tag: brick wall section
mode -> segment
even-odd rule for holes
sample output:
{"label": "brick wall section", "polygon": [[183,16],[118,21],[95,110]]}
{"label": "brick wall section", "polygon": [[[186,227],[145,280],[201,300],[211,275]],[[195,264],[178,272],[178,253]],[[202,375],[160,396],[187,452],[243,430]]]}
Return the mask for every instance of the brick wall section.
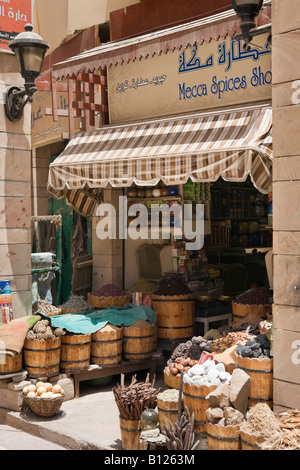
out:
{"label": "brick wall section", "polygon": [[274,236],[274,340],[275,347],[274,366],[274,409],[295,408],[300,408],[300,225],[300,143],[299,139],[300,117],[300,80],[300,64],[299,60],[300,18],[299,4],[298,0],[289,0],[288,9],[286,0],[272,0],[272,26],[273,42],[272,49],[273,65],[273,105],[274,151],[273,214]]}
{"label": "brick wall section", "polygon": [[23,82],[18,71],[15,57],[10,54],[0,53],[0,157],[1,161],[0,172],[0,280],[10,280],[13,292],[12,297],[14,318],[20,317],[31,314],[31,149],[30,126],[30,106],[26,106],[23,119],[15,123],[10,122],[6,117],[4,107],[4,93],[7,87],[11,85],[22,86]]}

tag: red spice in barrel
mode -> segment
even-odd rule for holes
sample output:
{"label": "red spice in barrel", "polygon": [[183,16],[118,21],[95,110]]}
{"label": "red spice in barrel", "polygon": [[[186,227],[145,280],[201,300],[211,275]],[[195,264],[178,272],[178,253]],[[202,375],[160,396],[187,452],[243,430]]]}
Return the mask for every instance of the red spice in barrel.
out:
{"label": "red spice in barrel", "polygon": [[233,301],[238,304],[259,305],[265,305],[270,304],[269,299],[270,295],[267,289],[266,289],[262,287],[258,288],[255,288],[248,291],[243,294]]}
{"label": "red spice in barrel", "polygon": [[95,292],[93,292],[93,295],[100,297],[117,297],[126,295],[126,293],[117,286],[112,284],[106,284],[101,287]]}

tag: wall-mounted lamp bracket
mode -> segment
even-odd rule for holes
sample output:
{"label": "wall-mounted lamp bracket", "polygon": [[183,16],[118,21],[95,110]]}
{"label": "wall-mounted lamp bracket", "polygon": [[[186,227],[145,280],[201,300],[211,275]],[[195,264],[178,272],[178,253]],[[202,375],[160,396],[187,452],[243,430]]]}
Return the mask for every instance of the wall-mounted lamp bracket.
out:
{"label": "wall-mounted lamp bracket", "polygon": [[22,118],[24,108],[26,104],[33,101],[33,95],[37,90],[35,86],[33,86],[27,89],[22,89],[15,86],[11,86],[7,88],[5,95],[5,108],[6,114],[9,120],[13,122],[18,121]]}

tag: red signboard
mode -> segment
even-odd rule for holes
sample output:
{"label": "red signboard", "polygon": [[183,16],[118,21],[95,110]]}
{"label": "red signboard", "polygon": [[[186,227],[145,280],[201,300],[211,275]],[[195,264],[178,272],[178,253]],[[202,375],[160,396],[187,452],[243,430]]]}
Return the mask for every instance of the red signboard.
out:
{"label": "red signboard", "polygon": [[32,23],[33,19],[33,0],[0,0],[0,50],[5,51],[11,51],[8,45],[10,41],[14,39],[17,34],[24,31],[24,28],[27,23]]}

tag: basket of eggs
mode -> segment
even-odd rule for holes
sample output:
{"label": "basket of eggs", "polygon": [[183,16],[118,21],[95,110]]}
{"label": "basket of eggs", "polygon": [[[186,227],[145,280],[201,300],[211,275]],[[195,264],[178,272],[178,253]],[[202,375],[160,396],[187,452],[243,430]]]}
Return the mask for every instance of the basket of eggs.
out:
{"label": "basket of eggs", "polygon": [[50,417],[56,414],[59,410],[63,402],[65,393],[59,384],[55,385],[50,383],[38,382],[36,385],[32,384],[23,388],[21,395],[25,403],[29,408],[32,412],[39,416],[46,417]]}

